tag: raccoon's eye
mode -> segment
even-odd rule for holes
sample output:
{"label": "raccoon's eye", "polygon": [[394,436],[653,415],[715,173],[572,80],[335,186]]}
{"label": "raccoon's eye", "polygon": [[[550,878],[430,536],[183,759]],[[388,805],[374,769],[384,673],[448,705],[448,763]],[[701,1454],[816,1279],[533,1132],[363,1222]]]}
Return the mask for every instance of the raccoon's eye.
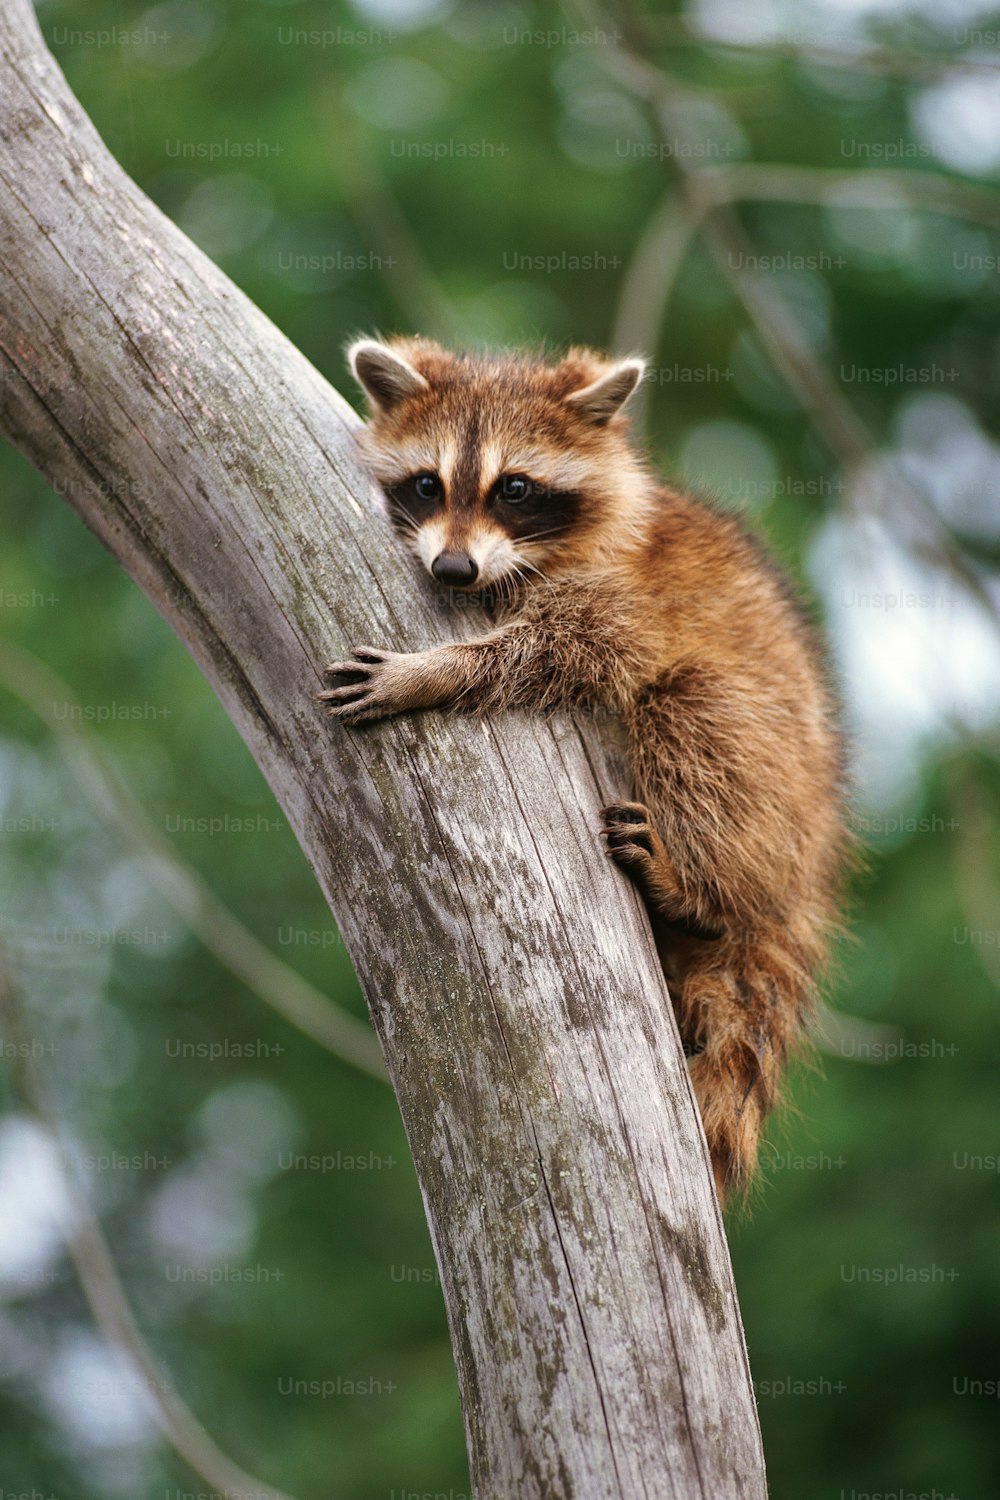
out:
{"label": "raccoon's eye", "polygon": [[514,504],[522,503],[531,497],[533,489],[532,482],[524,475],[516,474],[502,476],[497,485],[496,490],[498,497],[507,503]]}
{"label": "raccoon's eye", "polygon": [[426,501],[434,501],[440,499],[442,494],[442,486],[439,477],[432,473],[424,473],[416,476],[413,482],[415,491],[419,498]]}

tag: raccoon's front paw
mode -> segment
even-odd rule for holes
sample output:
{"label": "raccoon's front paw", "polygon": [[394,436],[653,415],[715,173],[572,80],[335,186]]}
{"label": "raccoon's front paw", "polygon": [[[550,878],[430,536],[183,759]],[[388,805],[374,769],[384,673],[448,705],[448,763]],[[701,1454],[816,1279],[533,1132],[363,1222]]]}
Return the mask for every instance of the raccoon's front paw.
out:
{"label": "raccoon's front paw", "polygon": [[316,700],[327,705],[327,713],[348,724],[368,722],[402,711],[411,706],[407,685],[412,673],[411,656],[375,648],[354,647],[351,660],[331,663],[324,670],[325,675],[349,679],[340,685],[316,694]]}
{"label": "raccoon's front paw", "polygon": [[659,836],[651,824],[648,810],[643,804],[631,802],[618,802],[605,807],[601,813],[602,824],[601,835],[606,839],[607,852],[616,863],[629,868],[634,873],[653,864],[659,855],[664,852]]}

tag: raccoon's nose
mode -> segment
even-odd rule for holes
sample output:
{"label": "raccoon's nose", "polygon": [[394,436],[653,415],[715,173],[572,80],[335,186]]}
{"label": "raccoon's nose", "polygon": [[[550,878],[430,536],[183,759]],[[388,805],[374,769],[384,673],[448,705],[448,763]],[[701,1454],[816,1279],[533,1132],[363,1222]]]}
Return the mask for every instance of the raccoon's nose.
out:
{"label": "raccoon's nose", "polygon": [[467,553],[441,552],[431,565],[431,572],[436,579],[444,584],[457,586],[470,584],[477,578],[478,567],[474,559]]}

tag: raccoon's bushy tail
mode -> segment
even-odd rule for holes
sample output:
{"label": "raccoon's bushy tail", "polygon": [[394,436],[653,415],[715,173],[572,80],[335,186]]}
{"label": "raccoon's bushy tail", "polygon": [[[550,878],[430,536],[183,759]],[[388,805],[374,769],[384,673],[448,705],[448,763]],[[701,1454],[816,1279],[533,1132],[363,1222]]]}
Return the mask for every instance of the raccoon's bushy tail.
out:
{"label": "raccoon's bushy tail", "polygon": [[689,1068],[710,1151],[717,1187],[721,1200],[746,1191],[755,1172],[763,1123],[779,1098],[781,1077],[790,1052],[801,1038],[814,989],[816,943],[797,943],[787,930],[773,929],[746,937],[724,936],[718,942],[699,944],[687,967],[681,988],[673,997],[681,1033],[691,1057]]}

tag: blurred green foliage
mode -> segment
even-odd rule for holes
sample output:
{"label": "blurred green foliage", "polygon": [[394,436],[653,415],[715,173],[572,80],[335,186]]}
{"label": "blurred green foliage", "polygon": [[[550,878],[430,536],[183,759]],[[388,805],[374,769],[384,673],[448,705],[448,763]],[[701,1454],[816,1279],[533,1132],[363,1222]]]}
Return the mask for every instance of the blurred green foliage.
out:
{"label": "blurred green foliage", "polygon": [[[937,517],[929,548],[897,505],[874,533],[860,523],[872,493],[839,466],[774,368],[726,278],[697,240],[679,272],[660,336],[651,311],[649,443],[656,462],[752,512],[814,596],[828,626],[857,745],[859,829],[869,853],[832,999],[865,1029],[837,1034],[817,1071],[796,1074],[793,1109],[773,1130],[767,1188],[730,1233],[774,1496],[783,1500],[852,1500],[883,1491],[977,1500],[1000,1493],[997,1077],[1000,963],[995,629],[940,552],[952,544],[973,568],[1000,543],[1000,449],[996,445],[1000,284],[990,215],[924,213],[897,181],[869,207],[825,186],[815,202],[753,201],[739,210],[750,243],[879,446],[927,486]],[[81,1169],[140,1321],[171,1382],[234,1458],[302,1500],[396,1500],[409,1491],[464,1495],[469,1485],[449,1342],[417,1185],[391,1092],[332,1058],[272,1014],[186,932],[92,811],[44,727],[5,689],[0,671],[3,925],[59,1110],[79,1157],[122,1153],[137,1161]],[[622,75],[603,66],[634,26],[588,45],[555,7],[224,0],[44,0],[39,20],[70,82],[117,159],[330,378],[346,390],[341,345],[358,330],[417,331],[486,342],[611,343],[635,245],[663,199],[677,200],[677,170]],[[63,676],[97,723],[97,733],[155,823],[252,931],[340,1004],[363,1016],[357,984],[305,862],[245,748],[176,639],[59,498],[10,450],[0,453],[3,634]],[[994,52],[976,41],[976,8],[830,6],[759,18],[755,51],[695,44],[679,13],[657,12],[652,55],[682,81],[705,167],[780,162],[869,174],[897,167],[960,187],[989,181],[998,163]],[[203,1488],[158,1440],[142,1407],[95,1340],[89,1313],[52,1231],[45,1162],[8,1086],[0,1168],[8,1244],[1,1260],[3,1487],[83,1500],[187,1494]],[[688,18],[717,37],[755,40],[748,13],[704,2]],[[826,38],[843,53],[879,43],[893,65],[872,68],[808,50]]]}

